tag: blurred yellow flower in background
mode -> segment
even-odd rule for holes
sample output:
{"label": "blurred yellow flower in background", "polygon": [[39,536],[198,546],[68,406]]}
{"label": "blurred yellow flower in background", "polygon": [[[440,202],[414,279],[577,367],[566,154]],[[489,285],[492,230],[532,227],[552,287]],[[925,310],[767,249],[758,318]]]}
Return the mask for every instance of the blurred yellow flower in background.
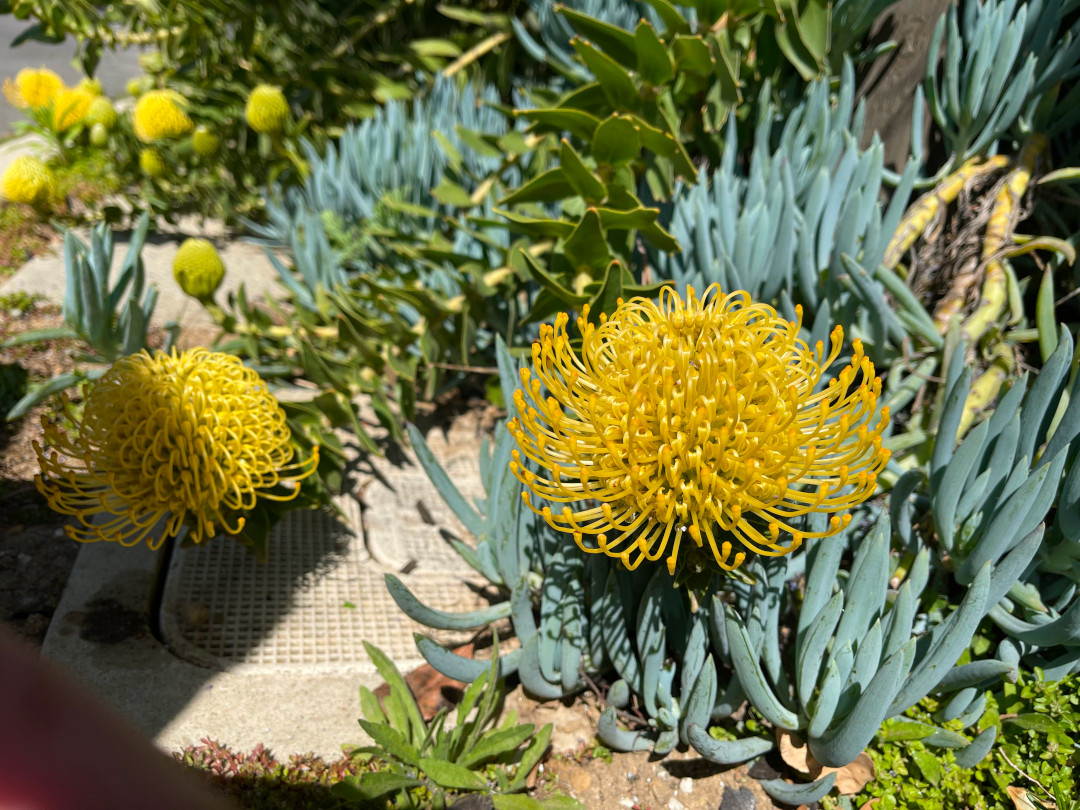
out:
{"label": "blurred yellow flower in background", "polygon": [[[130,546],[146,541],[154,548],[187,525],[196,543],[222,532],[240,533],[246,521],[238,512],[254,508],[258,497],[289,501],[299,493],[298,482],[316,470],[318,447],[307,460],[293,463],[294,451],[284,413],[262,379],[235,356],[196,348],[181,353],[143,352],[120,359],[90,388],[81,420],[65,405],[66,416],[76,426],[70,434],[43,419],[46,449],[34,443],[41,469],[35,484],[56,512],[77,517],[81,527],[67,526],[68,535],[79,542],[114,541]],[[150,532],[161,520],[167,521],[159,535]],[[283,484],[292,489],[271,491]]]}
{"label": "blurred yellow flower in background", "polygon": [[[796,323],[781,318],[771,306],[752,302],[745,291],[723,295],[715,284],[699,300],[691,287],[685,301],[671,288],[662,289],[659,304],[641,297],[624,302],[598,326],[588,323],[588,308],[577,322],[582,338],[580,354],[571,347],[566,313],[544,327],[532,348],[533,371],[522,369],[522,385],[513,398],[519,414],[508,426],[518,443],[510,469],[527,488],[523,500],[555,529],[572,534],[582,550],[618,557],[629,568],[665,557],[669,572],[674,573],[681,549],[694,568],[737,569],[749,554],[779,556],[794,550],[807,538],[832,536],[850,523],[850,514],[832,515],[826,531],[809,533],[792,522],[812,512],[835,513],[871,498],[890,451],[881,447],[881,434],[890,419],[884,407],[874,424],[881,384],[857,339],[850,363],[818,392],[818,383],[842,350],[843,329],[835,327],[828,355],[820,342],[812,351],[800,337],[801,309]],[[532,495],[554,505],[533,506]],[[539,466],[539,474],[529,470],[524,458]]]}
{"label": "blurred yellow flower in background", "polygon": [[248,123],[256,132],[265,133],[277,133],[282,131],[289,117],[289,108],[286,98],[279,88],[266,84],[257,85],[252,91],[245,106],[245,116]]}
{"label": "blurred yellow flower in background", "polygon": [[12,105],[21,109],[39,110],[49,106],[63,87],[63,82],[55,72],[42,67],[38,69],[28,68],[20,70],[13,83],[10,79],[4,79],[3,92]]}
{"label": "blurred yellow flower in background", "polygon": [[51,170],[39,159],[28,155],[22,155],[15,158],[0,177],[0,195],[12,202],[26,204],[39,204],[47,201],[55,191],[55,178]]}
{"label": "blurred yellow flower in background", "polygon": [[53,102],[52,117],[53,127],[56,132],[62,132],[83,121],[96,97],[85,88],[62,88],[57,94]]}
{"label": "blurred yellow flower in background", "polygon": [[173,263],[174,278],[185,293],[201,301],[209,300],[220,286],[225,274],[225,267],[221,258],[214,246],[209,240],[197,238],[188,238],[181,244]]}
{"label": "blurred yellow flower in background", "polygon": [[140,168],[147,176],[157,179],[165,177],[168,172],[168,167],[163,156],[160,151],[153,147],[149,147],[141,150],[139,154],[139,162]]}
{"label": "blurred yellow flower in background", "polygon": [[192,136],[192,146],[195,153],[202,157],[208,157],[212,156],[217,152],[220,145],[220,138],[205,126],[200,125],[195,130]]}
{"label": "blurred yellow flower in background", "polygon": [[136,137],[147,144],[162,139],[175,138],[189,134],[194,129],[194,124],[183,108],[186,104],[186,99],[176,91],[165,89],[147,91],[140,97],[135,106],[133,114],[133,127]]}

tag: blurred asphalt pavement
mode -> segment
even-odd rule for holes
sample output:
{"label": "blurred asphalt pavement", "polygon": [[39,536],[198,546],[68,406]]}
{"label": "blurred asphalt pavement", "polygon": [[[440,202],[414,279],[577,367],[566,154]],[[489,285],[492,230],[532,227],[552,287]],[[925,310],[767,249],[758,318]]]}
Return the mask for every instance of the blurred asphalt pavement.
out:
{"label": "blurred asphalt pavement", "polygon": [[[0,14],[0,83],[6,78],[13,78],[21,68],[46,66],[58,73],[68,84],[74,84],[83,74],[71,64],[77,47],[73,38],[57,45],[28,41],[13,48],[10,44],[32,21],[20,21],[10,14]],[[126,82],[141,73],[137,61],[138,49],[131,49],[119,52],[105,51],[96,70],[96,77],[102,82],[105,92],[114,97],[123,93]],[[4,98],[0,97],[0,139],[13,135],[12,124],[22,117],[20,111],[12,107]]]}

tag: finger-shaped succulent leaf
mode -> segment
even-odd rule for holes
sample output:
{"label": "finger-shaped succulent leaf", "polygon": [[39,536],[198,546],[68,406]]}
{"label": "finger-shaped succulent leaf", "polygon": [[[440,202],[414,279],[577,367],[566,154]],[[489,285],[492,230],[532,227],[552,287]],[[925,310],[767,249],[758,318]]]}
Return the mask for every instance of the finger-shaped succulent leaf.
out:
{"label": "finger-shaped succulent leaf", "polygon": [[617,751],[645,751],[650,749],[652,744],[647,735],[642,732],[625,730],[619,727],[616,718],[616,711],[614,707],[609,707],[601,713],[597,727],[598,736],[607,746]]}
{"label": "finger-shaped succulent leaf", "polygon": [[726,625],[733,666],[753,706],[770,722],[779,727],[790,730],[797,730],[800,726],[799,718],[781,702],[766,679],[758,657],[753,650],[752,643],[742,622],[733,609],[726,608]]}
{"label": "finger-shaped succulent leaf", "polygon": [[765,780],[759,782],[760,786],[773,799],[784,804],[795,806],[815,802],[827,795],[834,785],[838,774],[833,772],[813,782],[802,784],[794,784],[781,779]]}
{"label": "finger-shaped succulent leaf", "polygon": [[400,579],[389,573],[385,575],[385,583],[390,594],[398,606],[412,619],[431,628],[449,630],[462,630],[482,627],[511,615],[511,602],[503,602],[484,609],[460,613],[452,613],[433,609],[423,605]]}
{"label": "finger-shaped succulent leaf", "polygon": [[816,759],[823,764],[840,767],[853,761],[870,742],[882,722],[888,716],[890,703],[897,693],[908,673],[915,656],[915,639],[911,639],[906,645],[887,659],[875,675],[850,712],[828,732],[820,737],[811,737],[809,743],[811,751]]}
{"label": "finger-shaped succulent leaf", "polygon": [[748,761],[769,752],[775,747],[771,740],[759,737],[747,737],[736,740],[718,740],[709,735],[704,726],[697,724],[690,724],[687,730],[687,740],[697,753],[707,760],[722,765],[733,765]]}
{"label": "finger-shaped succulent leaf", "polygon": [[945,621],[931,632],[925,654],[918,660],[904,685],[889,706],[886,717],[900,713],[920,700],[940,683],[971,639],[979,622],[987,611],[986,599],[989,589],[992,567],[988,562],[974,579],[960,605]]}

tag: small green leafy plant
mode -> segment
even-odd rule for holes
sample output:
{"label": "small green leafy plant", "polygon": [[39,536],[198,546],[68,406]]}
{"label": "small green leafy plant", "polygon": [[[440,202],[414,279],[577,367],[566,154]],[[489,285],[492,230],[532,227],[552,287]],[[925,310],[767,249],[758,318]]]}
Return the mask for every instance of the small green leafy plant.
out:
{"label": "small green leafy plant", "polygon": [[[1080,738],[1080,677],[1075,675],[1049,683],[1038,669],[1034,674],[1022,672],[1015,684],[1006,682],[988,698],[986,709],[976,727],[981,730],[997,724],[1000,736],[992,753],[971,772],[958,767],[951,749],[929,748],[924,740],[912,739],[912,731],[919,727],[933,730],[933,734],[958,733],[959,719],[931,728],[932,714],[940,708],[934,698],[927,698],[901,718],[885,723],[869,751],[875,763],[877,779],[850,802],[855,808],[877,798],[876,810],[901,808],[945,810],[967,808],[974,810],[1010,810],[1017,805],[1009,794],[1060,810],[1074,810],[1077,787],[1074,771],[1078,763],[1077,743]],[[827,801],[825,807],[844,807],[839,801]]]}
{"label": "small green leafy plant", "polygon": [[369,758],[380,765],[378,770],[345,779],[333,789],[335,795],[364,807],[381,800],[380,806],[440,810],[449,807],[458,793],[480,793],[492,796],[496,810],[527,810],[533,808],[581,808],[577,802],[560,797],[542,802],[513,794],[525,791],[528,777],[548,748],[553,726],[548,724],[535,734],[533,724],[518,724],[515,712],[510,712],[500,725],[505,696],[504,680],[499,679],[497,649],[489,670],[467,688],[457,710],[457,725],[447,728],[449,708],[442,708],[430,722],[426,722],[405,681],[393,662],[381,650],[365,642],[366,650],[391,691],[381,704],[373,692],[361,686],[360,695],[364,718],[358,722],[375,744],[353,749],[353,758]]}

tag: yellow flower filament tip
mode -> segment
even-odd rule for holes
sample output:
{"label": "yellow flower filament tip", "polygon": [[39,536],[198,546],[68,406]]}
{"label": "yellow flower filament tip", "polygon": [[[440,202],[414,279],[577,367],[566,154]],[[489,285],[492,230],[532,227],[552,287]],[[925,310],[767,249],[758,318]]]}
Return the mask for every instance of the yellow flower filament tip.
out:
{"label": "yellow flower filament tip", "polygon": [[[257,373],[243,366],[238,357],[197,348],[180,353],[144,352],[119,359],[89,391],[81,420],[65,405],[65,412],[76,429],[69,434],[43,420],[47,451],[35,443],[41,471],[34,482],[55,512],[77,517],[81,526],[68,526],[68,536],[82,542],[109,540],[129,546],[146,541],[154,548],[187,525],[195,543],[221,532],[236,534],[245,526],[240,512],[254,508],[258,497],[289,501],[299,493],[298,482],[314,472],[318,462],[318,446],[306,461],[296,462],[284,413]],[[150,531],[164,518],[165,530],[155,536]],[[287,493],[272,492],[280,484],[292,487]],[[94,522],[99,514],[112,517]]]}
{"label": "yellow flower filament tip", "polygon": [[[796,321],[784,320],[768,305],[753,302],[745,291],[723,295],[715,284],[700,297],[689,287],[685,301],[670,287],[661,291],[659,303],[638,297],[621,303],[600,326],[578,319],[583,344],[579,355],[571,349],[565,313],[542,329],[532,348],[533,368],[521,371],[521,388],[513,395],[519,416],[508,425],[518,445],[510,471],[527,487],[523,501],[555,529],[570,534],[583,551],[618,557],[629,569],[664,558],[668,572],[675,573],[681,549],[695,567],[714,564],[729,571],[742,565],[748,555],[777,556],[791,552],[808,539],[832,536],[849,525],[851,514],[836,515],[870,498],[890,454],[881,447],[881,432],[889,425],[887,408],[875,419],[881,386],[859,340],[853,342],[853,357],[840,374],[818,389],[827,368],[840,356],[844,330],[838,326],[831,332],[828,354],[820,341],[813,351],[798,337],[804,313],[796,307]],[[796,524],[811,511],[832,514],[825,531],[809,533]],[[525,458],[539,467],[539,474],[525,468]],[[533,497],[552,505],[534,506]]]}

